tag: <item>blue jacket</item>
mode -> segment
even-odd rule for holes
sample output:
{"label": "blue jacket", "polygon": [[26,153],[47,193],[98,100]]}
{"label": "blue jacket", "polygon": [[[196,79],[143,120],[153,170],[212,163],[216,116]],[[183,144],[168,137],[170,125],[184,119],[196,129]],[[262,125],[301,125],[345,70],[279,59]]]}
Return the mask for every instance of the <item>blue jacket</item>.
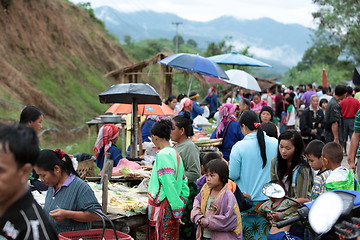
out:
{"label": "blue jacket", "polygon": [[143,124],[143,125],[141,129],[142,135],[142,142],[151,142],[151,141],[148,137],[152,136],[151,135],[150,130],[156,121],[149,119]]}
{"label": "blue jacket", "polygon": [[210,113],[215,113],[217,111],[218,107],[222,106],[221,105],[218,99],[216,94],[214,94],[210,97],[207,96],[205,99],[207,104],[209,104],[210,107],[209,108]]}
{"label": "blue jacket", "polygon": [[[223,138],[222,145],[218,146],[219,149],[223,154],[225,160],[229,161],[230,153],[232,148],[234,144],[243,139],[244,137],[239,126],[239,122],[237,121],[231,121],[226,124],[226,125],[224,129],[227,129],[224,137],[224,131],[220,132],[218,138]],[[215,140],[216,136],[216,130],[218,129],[215,129],[212,134],[210,138]]]}
{"label": "blue jacket", "polygon": [[200,107],[196,101],[192,100],[192,105],[193,107],[190,113],[191,115],[191,119],[193,119],[197,117],[198,115],[202,115],[204,113],[204,109]]}
{"label": "blue jacket", "polygon": [[277,156],[278,143],[277,139],[267,136],[264,131],[266,149],[267,163],[263,169],[263,161],[260,153],[260,149],[257,138],[257,132],[246,135],[243,140],[236,143],[231,150],[229,166],[229,177],[235,182],[242,192],[248,193],[252,196],[252,201],[262,201],[268,199],[262,192],[262,186],[270,181],[270,171],[271,159]]}
{"label": "blue jacket", "polygon": [[[116,147],[113,143],[108,152],[110,153],[110,159],[115,161],[113,166],[116,167],[120,159],[122,159],[122,153],[120,149]],[[104,148],[103,146],[100,150],[98,157],[96,158],[96,162],[97,166],[101,169],[103,168],[104,160]]]}

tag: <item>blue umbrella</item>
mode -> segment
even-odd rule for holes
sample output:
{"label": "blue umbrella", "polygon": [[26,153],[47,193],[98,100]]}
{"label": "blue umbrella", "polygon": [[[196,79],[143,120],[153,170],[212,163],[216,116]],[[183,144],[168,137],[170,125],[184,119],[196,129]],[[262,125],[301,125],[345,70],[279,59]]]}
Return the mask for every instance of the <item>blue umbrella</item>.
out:
{"label": "blue umbrella", "polygon": [[178,53],[165,58],[158,63],[178,69],[184,71],[192,73],[198,73],[204,75],[212,76],[217,78],[224,79],[228,80],[229,78],[221,67],[216,63],[208,59],[198,55],[185,53]]}
{"label": "blue umbrella", "polygon": [[244,55],[239,53],[234,52],[230,53],[218,55],[217,55],[209,57],[207,58],[219,64],[239,65],[244,66],[263,67],[272,67],[272,66],[268,64],[258,60]]}

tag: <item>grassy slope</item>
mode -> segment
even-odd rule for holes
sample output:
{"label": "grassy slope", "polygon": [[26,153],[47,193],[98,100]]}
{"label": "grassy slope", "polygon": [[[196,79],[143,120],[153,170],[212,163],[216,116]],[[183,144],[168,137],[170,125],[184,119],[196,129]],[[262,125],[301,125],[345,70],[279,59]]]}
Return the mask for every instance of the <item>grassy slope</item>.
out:
{"label": "grassy slope", "polygon": [[[9,14],[6,18],[0,19],[0,22],[7,21],[10,33],[0,45],[0,55],[10,56],[5,63],[1,62],[4,66],[9,66],[8,72],[12,74],[0,75],[0,122],[7,123],[17,122],[23,105],[33,104],[38,106],[44,101],[55,107],[58,113],[54,114],[46,109],[42,109],[45,114],[44,129],[59,129],[56,131],[41,135],[41,147],[46,148],[63,148],[68,150],[72,153],[81,152],[90,152],[87,134],[86,122],[104,112],[109,107],[100,103],[97,95],[116,83],[103,76],[111,70],[129,64],[129,59],[114,38],[110,36],[102,26],[88,16],[87,12],[76,7],[72,4],[64,0],[58,0],[51,2],[40,0],[32,3],[20,1],[11,6]],[[44,99],[37,98],[33,100],[20,93],[28,91],[23,84],[6,84],[14,80],[16,76],[23,81],[27,81],[30,86],[40,92]],[[38,24],[39,28],[32,27],[31,39],[25,39],[27,33],[24,32],[23,25],[29,28]],[[18,11],[30,15],[25,22],[21,22],[17,15]],[[94,143],[96,135],[93,128],[93,134],[90,145]],[[84,128],[74,132],[68,131],[79,126]],[[16,32],[23,34],[20,39],[16,38],[20,35]],[[22,87],[25,89],[13,89]],[[32,55],[27,55],[30,51]]]}

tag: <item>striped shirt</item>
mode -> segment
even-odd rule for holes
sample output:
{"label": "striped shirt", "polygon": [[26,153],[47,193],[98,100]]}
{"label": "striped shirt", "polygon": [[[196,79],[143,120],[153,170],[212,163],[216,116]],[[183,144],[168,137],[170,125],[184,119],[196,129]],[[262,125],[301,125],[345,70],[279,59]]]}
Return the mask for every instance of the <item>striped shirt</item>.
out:
{"label": "striped shirt", "polygon": [[331,171],[331,170],[328,169],[321,172],[317,173],[315,177],[314,176],[314,181],[312,190],[311,199],[312,200],[316,199],[319,195],[327,191],[324,185],[326,182],[327,177],[330,175]]}
{"label": "striped shirt", "polygon": [[[71,173],[62,186],[56,191],[55,191],[53,187],[49,187],[46,197],[45,201],[44,210],[46,214],[53,210],[58,208],[67,210],[76,211],[82,211],[90,209],[101,209],[101,206],[98,202],[91,187],[85,182],[79,178],[72,174]],[[50,222],[54,228],[57,233],[72,231],[83,230],[90,229],[90,222],[80,222],[69,219],[66,219],[61,222],[58,222],[48,215]]]}

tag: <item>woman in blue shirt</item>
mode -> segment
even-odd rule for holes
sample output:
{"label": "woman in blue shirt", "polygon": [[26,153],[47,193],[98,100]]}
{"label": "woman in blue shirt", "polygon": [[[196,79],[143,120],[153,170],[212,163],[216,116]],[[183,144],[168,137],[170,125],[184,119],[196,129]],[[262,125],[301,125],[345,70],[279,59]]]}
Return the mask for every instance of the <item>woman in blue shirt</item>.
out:
{"label": "woman in blue shirt", "polygon": [[[243,232],[243,236],[247,239],[250,235],[255,239],[267,239],[268,226],[266,218],[258,214],[254,210],[256,205],[265,201],[267,198],[262,192],[262,188],[264,184],[270,181],[270,171],[271,159],[275,158],[277,154],[277,149],[278,143],[276,139],[267,136],[262,130],[258,115],[253,111],[249,110],[244,112],[241,116],[239,123],[242,132],[245,136],[242,141],[237,142],[233,147],[230,154],[229,171],[229,176],[238,186],[242,192],[251,194],[252,208],[242,212]],[[253,226],[258,226],[258,228],[252,230]]]}

